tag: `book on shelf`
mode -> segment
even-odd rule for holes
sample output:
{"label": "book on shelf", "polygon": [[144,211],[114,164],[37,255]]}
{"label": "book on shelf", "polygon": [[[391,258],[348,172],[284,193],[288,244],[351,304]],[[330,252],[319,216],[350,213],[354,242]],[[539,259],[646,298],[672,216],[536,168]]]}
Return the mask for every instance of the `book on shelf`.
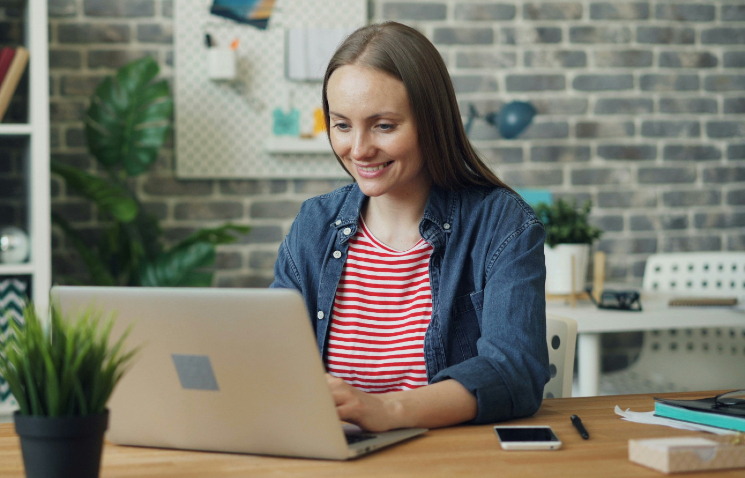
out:
{"label": "book on shelf", "polygon": [[29,57],[29,52],[24,46],[18,46],[15,50],[5,75],[0,86],[0,121],[4,117],[13,95],[24,72],[28,63]]}
{"label": "book on shelf", "polygon": [[655,415],[678,420],[738,431],[745,432],[745,406],[731,406],[727,407],[717,406],[715,399],[711,397],[697,400],[671,400],[655,398]]}
{"label": "book on shelf", "polygon": [[15,54],[15,49],[11,47],[3,47],[0,51],[0,84],[1,84],[6,75],[9,68],[12,60]]}

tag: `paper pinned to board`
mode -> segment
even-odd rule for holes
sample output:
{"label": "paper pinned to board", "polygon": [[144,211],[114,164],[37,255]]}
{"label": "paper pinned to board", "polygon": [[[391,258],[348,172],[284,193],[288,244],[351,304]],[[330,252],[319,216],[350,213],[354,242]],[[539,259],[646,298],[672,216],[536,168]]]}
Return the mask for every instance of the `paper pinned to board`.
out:
{"label": "paper pinned to board", "polygon": [[325,74],[326,68],[336,49],[353,30],[341,28],[292,28],[287,31],[286,44],[286,75],[289,80],[300,81],[322,81]]}
{"label": "paper pinned to board", "polygon": [[674,428],[695,431],[701,431],[721,435],[732,435],[737,434],[737,432],[720,428],[686,422],[655,416],[654,411],[646,412],[634,412],[627,408],[624,412],[617,404],[615,407],[615,413],[620,416],[625,420],[637,423],[668,426]]}

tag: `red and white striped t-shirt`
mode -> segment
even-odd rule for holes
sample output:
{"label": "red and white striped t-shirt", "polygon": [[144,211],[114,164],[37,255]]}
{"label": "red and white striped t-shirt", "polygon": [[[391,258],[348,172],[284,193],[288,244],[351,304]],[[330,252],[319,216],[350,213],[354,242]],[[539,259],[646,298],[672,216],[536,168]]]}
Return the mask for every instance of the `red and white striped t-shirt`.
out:
{"label": "red and white striped t-shirt", "polygon": [[433,247],[422,239],[411,249],[401,252],[386,246],[376,239],[360,220],[359,230],[349,241],[348,255],[336,293],[327,352],[327,364],[329,373],[366,392],[380,393],[410,389],[427,385],[423,348],[425,332],[431,319],[432,300],[428,266]]}

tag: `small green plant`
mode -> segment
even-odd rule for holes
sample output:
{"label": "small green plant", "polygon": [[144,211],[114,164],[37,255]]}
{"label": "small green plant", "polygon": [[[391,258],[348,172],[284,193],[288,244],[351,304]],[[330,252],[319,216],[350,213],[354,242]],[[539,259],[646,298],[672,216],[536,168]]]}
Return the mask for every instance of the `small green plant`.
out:
{"label": "small green plant", "polygon": [[96,415],[102,413],[114,388],[123,375],[139,348],[128,351],[123,350],[125,340],[129,333],[129,328],[113,346],[109,347],[109,338],[114,322],[113,315],[103,321],[101,313],[90,307],[75,318],[63,318],[58,307],[52,305],[50,323],[45,326],[32,305],[27,305],[24,310],[25,325],[20,325],[10,318],[12,333],[0,338],[0,373],[6,380],[19,406],[21,414],[48,417]]}
{"label": "small green plant", "polygon": [[553,248],[556,244],[591,244],[602,235],[602,230],[589,224],[588,218],[592,205],[588,199],[582,206],[578,207],[576,199],[571,203],[563,199],[559,199],[552,204],[540,203],[536,207],[536,212],[543,222],[546,230],[546,244]]}

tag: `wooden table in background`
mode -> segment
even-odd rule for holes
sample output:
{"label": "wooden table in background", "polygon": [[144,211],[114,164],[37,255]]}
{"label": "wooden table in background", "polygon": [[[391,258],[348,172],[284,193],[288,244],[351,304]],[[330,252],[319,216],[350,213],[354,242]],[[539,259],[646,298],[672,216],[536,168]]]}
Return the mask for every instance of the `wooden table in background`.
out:
{"label": "wooden table in background", "polygon": [[[463,426],[430,431],[425,435],[356,460],[343,462],[155,449],[105,445],[101,477],[106,478],[123,477],[186,478],[266,476],[275,477],[437,477],[458,478],[467,476],[520,477],[660,477],[665,475],[628,461],[627,443],[629,439],[705,434],[623,421],[613,411],[615,405],[635,411],[653,410],[652,394],[578,398],[547,399],[536,416],[507,423],[551,425],[565,445],[559,451],[502,451],[491,426]],[[20,478],[24,476],[18,439],[11,424],[1,424],[0,429],[0,476],[4,478]],[[582,440],[568,418],[574,413],[581,417],[591,436],[590,440]],[[745,477],[745,469],[682,475],[688,478],[705,476],[728,477]],[[665,397],[696,398],[711,396],[712,392],[660,394]]]}

